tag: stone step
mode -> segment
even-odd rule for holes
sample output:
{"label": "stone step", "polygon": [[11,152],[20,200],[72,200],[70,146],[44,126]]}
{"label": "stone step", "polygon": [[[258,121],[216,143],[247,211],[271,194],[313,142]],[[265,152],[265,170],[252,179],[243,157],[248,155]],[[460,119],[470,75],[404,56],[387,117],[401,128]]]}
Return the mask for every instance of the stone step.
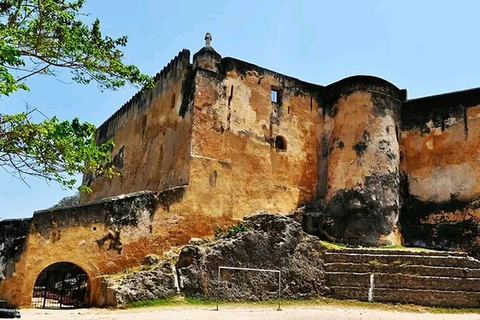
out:
{"label": "stone step", "polygon": [[376,264],[339,263],[333,263],[325,263],[323,267],[326,272],[332,272],[379,273],[404,274],[412,274],[422,276],[454,277],[459,278],[480,278],[480,269],[449,267],[435,266],[413,265],[406,264],[402,265]]}
{"label": "stone step", "polygon": [[[377,288],[373,288],[372,293],[372,301],[381,302],[389,302],[408,303],[432,306],[457,307],[480,307],[480,292],[452,291],[426,290],[399,289]],[[368,301],[369,288],[355,287],[341,287],[331,286],[332,293],[336,298],[345,299],[353,299],[365,301]]]}
{"label": "stone step", "polygon": [[395,254],[350,253],[343,251],[327,251],[324,255],[325,262],[330,263],[330,262],[341,263],[359,263],[376,265],[374,264],[386,264],[394,266],[403,265],[422,265],[431,266],[454,267],[471,268],[475,269],[480,268],[480,261],[477,260],[470,257],[456,256],[409,255]]}
{"label": "stone step", "polygon": [[[382,274],[373,274],[373,285],[375,289],[380,288],[403,289],[423,290],[454,291],[461,291],[480,292],[480,278],[462,278],[448,277],[426,276],[380,273]],[[327,286],[359,287],[370,288],[372,278],[370,273],[356,273],[334,272],[326,273],[326,282]]]}
{"label": "stone step", "polygon": [[365,248],[345,248],[343,249],[335,249],[330,251],[333,252],[355,253],[366,254],[371,254],[394,255],[400,255],[433,256],[447,256],[468,257],[468,253],[464,252],[450,251],[423,250],[405,249],[399,249]]}

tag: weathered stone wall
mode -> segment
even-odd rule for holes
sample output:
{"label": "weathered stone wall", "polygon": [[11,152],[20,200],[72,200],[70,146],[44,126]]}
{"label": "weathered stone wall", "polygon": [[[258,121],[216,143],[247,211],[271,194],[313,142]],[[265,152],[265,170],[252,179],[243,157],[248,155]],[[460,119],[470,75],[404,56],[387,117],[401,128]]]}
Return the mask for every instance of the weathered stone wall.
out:
{"label": "weathered stone wall", "polygon": [[319,188],[318,199],[323,200],[318,209],[320,213],[315,217],[317,226],[333,240],[365,245],[400,244],[401,240],[398,224],[400,205],[400,184],[398,131],[401,105],[406,93],[384,80],[368,76],[357,76],[344,79],[325,88],[323,111],[324,127],[321,140],[320,172],[325,173],[327,178],[320,176],[321,189]]}
{"label": "weathered stone wall", "polygon": [[[259,208],[272,212],[289,213],[305,201],[313,200],[316,192],[318,139],[316,129],[318,125],[318,111],[317,91],[322,88],[226,57],[218,68],[218,72],[199,68],[194,71],[192,108],[192,137],[188,186],[170,189],[175,195],[168,205],[162,205],[156,213],[153,224],[153,232],[156,236],[156,242],[164,251],[173,246],[184,245],[193,237],[213,236],[215,228],[233,224],[235,220],[254,212]],[[272,103],[270,97],[272,86],[283,93],[281,103]],[[286,151],[275,147],[275,138],[280,135],[286,140]]]}
{"label": "weathered stone wall", "polygon": [[[28,225],[28,234],[24,243],[17,246],[17,252],[6,257],[12,256],[16,258],[15,264],[7,269],[5,277],[0,283],[0,299],[5,299],[13,306],[23,306],[30,305],[34,284],[38,276],[45,268],[54,263],[61,262],[70,262],[80,267],[87,273],[90,283],[90,301],[92,305],[102,305],[103,301],[100,292],[100,275],[107,273],[116,272],[132,266],[141,264],[146,254],[151,252],[150,248],[144,245],[148,238],[152,238],[152,223],[157,203],[157,196],[151,192],[142,192],[99,201],[85,205],[36,212]],[[22,228],[17,231],[22,236]],[[16,224],[25,224],[22,220]]]}
{"label": "weathered stone wall", "polygon": [[[82,202],[97,201],[80,206],[36,213],[31,221],[0,222],[0,278],[0,297],[15,305],[29,305],[35,279],[43,269],[56,262],[72,262],[85,270],[91,279],[91,304],[98,305],[105,303],[99,276],[141,264],[145,254],[160,254],[173,247],[187,244],[192,237],[212,236],[216,228],[226,226],[258,210],[287,214],[306,203],[303,225],[307,230],[330,239],[365,245],[402,244],[402,235],[407,245],[467,250],[480,255],[480,169],[478,147],[480,140],[480,89],[406,101],[406,92],[379,78],[364,76],[347,78],[326,87],[311,84],[232,58],[223,58],[207,45],[195,55],[193,66],[189,61],[189,50],[184,50],[155,77],[155,88],[139,92],[97,130],[97,142],[114,139],[113,160],[120,174],[112,179],[85,175],[84,183],[92,187],[94,193],[82,196]],[[153,191],[103,201],[97,200],[141,190]],[[19,234],[11,233],[17,227]]]}
{"label": "weathered stone wall", "polygon": [[412,100],[405,103],[402,113],[403,129],[401,135],[401,143],[403,159],[401,166],[405,182],[406,201],[401,217],[403,233],[407,244],[437,248],[466,250],[478,256],[480,252],[480,164],[479,160],[480,130],[480,89],[460,92]]}
{"label": "weathered stone wall", "polygon": [[230,238],[221,238],[203,245],[191,245],[183,247],[176,265],[177,272],[179,279],[180,289],[185,296],[211,300],[215,299],[235,301],[278,299],[278,273],[223,270],[221,274],[220,284],[218,280],[218,266],[248,268],[271,269],[281,271],[281,296],[288,299],[309,298],[322,296],[328,293],[329,288],[325,286],[325,280],[323,266],[323,253],[325,249],[316,237],[305,234],[298,223],[287,217],[261,213],[246,218],[243,225],[246,229]]}
{"label": "weathered stone wall", "polygon": [[30,219],[20,219],[16,220],[1,220],[0,223],[0,283],[4,278],[13,276],[14,268],[16,262],[19,258],[24,249],[25,243],[29,228]]}
{"label": "weathered stone wall", "polygon": [[81,196],[83,202],[133,192],[144,190],[162,191],[169,188],[188,184],[191,126],[192,116],[188,111],[192,93],[191,68],[189,61],[190,54],[189,50],[182,50],[155,78],[155,87],[138,93],[97,129],[97,142],[101,143],[112,139],[116,145],[112,151],[113,161],[120,174],[112,179],[85,175],[83,183],[92,187],[93,193]]}
{"label": "weathered stone wall", "polygon": [[[190,189],[200,195],[201,206],[205,212],[227,214],[234,218],[240,218],[259,209],[286,213],[292,211],[300,204],[314,199],[317,185],[317,159],[318,147],[317,127],[319,120],[318,92],[322,88],[231,58],[223,58],[220,74],[204,70],[198,71],[195,80],[195,90]],[[277,90],[280,100],[276,103],[271,101],[271,89]]]}
{"label": "weathered stone wall", "polygon": [[459,252],[377,249],[344,249],[328,251],[324,256],[326,276],[326,284],[331,288],[333,297],[348,299],[355,299],[367,301],[405,303],[450,307],[480,307],[480,261],[473,259],[463,252]]}

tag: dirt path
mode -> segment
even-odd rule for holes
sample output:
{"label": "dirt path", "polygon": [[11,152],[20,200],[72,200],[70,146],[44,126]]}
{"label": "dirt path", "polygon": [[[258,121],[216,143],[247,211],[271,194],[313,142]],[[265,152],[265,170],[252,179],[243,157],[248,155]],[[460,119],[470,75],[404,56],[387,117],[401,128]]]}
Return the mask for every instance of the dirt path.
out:
{"label": "dirt path", "polygon": [[480,319],[480,314],[443,314],[421,313],[410,313],[369,309],[341,307],[285,307],[280,311],[267,307],[222,307],[217,311],[210,307],[184,307],[177,307],[144,308],[124,310],[88,309],[66,310],[51,310],[29,309],[21,310],[22,319],[29,320],[60,320],[71,319],[94,320],[131,320],[135,319],[144,320],[172,319],[185,320],[214,320],[227,319],[244,320],[248,319],[269,320],[273,319],[282,320],[314,319],[331,320],[403,320],[417,319],[428,320],[467,320]]}

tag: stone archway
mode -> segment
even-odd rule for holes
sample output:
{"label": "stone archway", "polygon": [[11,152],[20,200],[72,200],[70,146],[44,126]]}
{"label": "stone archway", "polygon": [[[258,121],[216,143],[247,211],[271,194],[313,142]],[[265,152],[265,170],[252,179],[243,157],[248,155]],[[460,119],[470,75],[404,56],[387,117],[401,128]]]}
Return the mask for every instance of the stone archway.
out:
{"label": "stone archway", "polygon": [[81,268],[73,263],[65,262],[59,262],[51,265],[44,269],[39,275],[34,286],[32,298],[32,306],[38,308],[48,308],[52,309],[69,308],[83,308],[89,306],[90,290],[90,282],[87,273]]}

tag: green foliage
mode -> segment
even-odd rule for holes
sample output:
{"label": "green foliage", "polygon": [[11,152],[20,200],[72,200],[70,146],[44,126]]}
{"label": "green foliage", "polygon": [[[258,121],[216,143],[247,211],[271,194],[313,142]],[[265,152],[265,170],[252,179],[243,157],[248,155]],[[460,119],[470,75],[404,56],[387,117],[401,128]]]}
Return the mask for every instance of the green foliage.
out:
{"label": "green foliage", "polygon": [[114,170],[111,164],[109,151],[113,146],[113,142],[107,142],[99,146],[95,145],[94,139],[95,127],[87,123],[82,123],[77,119],[70,121],[60,121],[55,117],[36,123],[30,121],[30,111],[18,114],[0,116],[0,166],[4,169],[23,180],[26,175],[35,176],[58,182],[67,187],[73,187],[75,182],[74,175],[78,172],[91,171],[98,175],[113,176]]}
{"label": "green foliage", "polygon": [[[0,96],[5,96],[19,90],[30,90],[25,82],[29,77],[40,74],[55,76],[60,69],[71,70],[72,80],[80,84],[97,83],[101,89],[116,89],[128,83],[148,87],[153,86],[153,79],[141,73],[136,66],[124,64],[122,49],[127,44],[127,37],[112,38],[101,34],[98,18],[90,27],[81,20],[86,14],[81,11],[85,0],[0,0]],[[32,111],[17,114],[0,114],[0,166],[24,181],[25,175],[33,175],[57,182],[70,188],[75,184],[74,173],[91,171],[95,174],[113,175],[113,170],[109,153],[113,145],[111,141],[97,147],[94,142],[95,127],[88,123],[83,123],[76,119],[69,121],[60,121],[55,117],[35,124],[31,117]],[[88,191],[88,187],[82,186],[80,191]]]}
{"label": "green foliage", "polygon": [[23,81],[29,77],[39,73],[52,74],[57,68],[68,68],[72,74],[72,80],[84,84],[94,81],[103,89],[115,89],[128,83],[150,86],[154,83],[152,78],[141,73],[135,65],[127,65],[122,62],[123,54],[120,49],[127,45],[127,36],[116,38],[101,35],[100,22],[97,18],[91,26],[86,25],[80,18],[85,15],[81,10],[85,0],[2,0],[0,4],[0,94],[7,95],[20,89],[28,89]]}
{"label": "green foliage", "polygon": [[175,301],[172,297],[168,297],[166,298],[146,299],[145,300],[133,301],[127,304],[127,308],[151,307],[168,306],[175,305]]}
{"label": "green foliage", "polygon": [[248,230],[247,226],[241,223],[224,229],[222,228],[218,228],[214,230],[214,234],[216,238],[233,238],[237,236],[239,234],[248,231]]}
{"label": "green foliage", "polygon": [[337,243],[329,242],[324,240],[320,240],[320,242],[325,248],[330,249],[342,249],[347,248],[347,245],[342,243]]}
{"label": "green foliage", "polygon": [[380,266],[383,264],[377,260],[376,261],[375,259],[370,261],[367,263],[371,266]]}
{"label": "green foliage", "polygon": [[81,202],[79,202],[80,198],[80,193],[78,192],[77,191],[74,195],[68,196],[62,198],[53,206],[49,209],[54,209],[59,208],[72,206],[77,205]]}
{"label": "green foliage", "polygon": [[417,247],[407,247],[399,245],[388,245],[384,246],[381,246],[376,248],[383,249],[390,249],[410,251],[435,251],[430,249]]}

